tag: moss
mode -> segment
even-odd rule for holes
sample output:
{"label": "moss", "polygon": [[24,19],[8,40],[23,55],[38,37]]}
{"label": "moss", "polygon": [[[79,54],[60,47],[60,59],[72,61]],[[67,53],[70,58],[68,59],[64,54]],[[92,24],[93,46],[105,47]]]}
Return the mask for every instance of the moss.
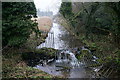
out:
{"label": "moss", "polygon": [[[36,69],[32,67],[27,66],[26,62],[23,61],[21,57],[21,56],[20,52],[19,54],[17,50],[13,48],[11,51],[5,50],[7,51],[3,51],[4,56],[3,54],[2,56],[3,58],[2,59],[3,63],[2,68],[3,72],[2,70],[2,77],[5,78],[53,78],[54,76],[48,74],[38,69]],[[52,49],[51,50],[52,52]]]}
{"label": "moss", "polygon": [[10,73],[6,76],[3,75],[3,78],[38,78],[45,77],[52,78],[53,76],[46,73],[40,70],[30,67],[26,66],[27,67],[23,66],[25,67],[14,67],[12,70],[12,72],[8,72]]}
{"label": "moss", "polygon": [[88,46],[90,50],[95,50],[99,47],[98,46],[96,43],[85,40],[83,40],[83,43]]}
{"label": "moss", "polygon": [[57,50],[52,48],[40,48],[42,49],[37,49],[36,48],[35,53],[47,55],[45,56],[51,56],[52,57],[53,56],[54,58],[56,51],[57,53]]}
{"label": "moss", "polygon": [[15,67],[17,68],[13,68],[15,69],[14,72],[13,72],[11,77],[16,78],[26,78],[24,77],[31,78],[36,78],[45,77],[52,78],[52,76],[40,70],[32,68],[33,67]]}

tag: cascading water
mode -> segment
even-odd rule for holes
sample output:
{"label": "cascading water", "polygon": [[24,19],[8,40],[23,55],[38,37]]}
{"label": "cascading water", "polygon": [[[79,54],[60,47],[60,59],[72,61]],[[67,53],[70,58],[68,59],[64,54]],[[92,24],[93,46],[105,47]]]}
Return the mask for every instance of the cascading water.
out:
{"label": "cascading water", "polygon": [[79,66],[79,64],[78,60],[75,56],[74,53],[69,53],[72,60],[71,61],[71,65],[74,67]]}
{"label": "cascading water", "polygon": [[[56,64],[60,66],[64,64],[68,64],[67,65],[69,67],[73,67],[71,68],[78,67],[79,67],[80,63],[76,57],[75,57],[74,53],[71,52],[67,50],[68,51],[62,51],[56,54],[57,55]],[[65,65],[63,65],[65,66],[67,66]]]}
{"label": "cascading water", "polygon": [[[49,48],[54,48],[58,50],[59,50],[57,54],[56,52],[56,56],[55,60],[52,60],[54,62],[51,62],[51,60],[49,60],[51,63],[45,64],[47,65],[42,65],[40,64],[35,66],[35,68],[42,70],[50,74],[54,75],[58,75],[68,78],[88,78],[92,76],[91,71],[90,73],[91,69],[87,69],[83,66],[86,65],[86,62],[84,65],[84,62],[83,61],[79,61],[76,57],[75,54],[82,54],[82,50],[88,52],[87,55],[92,54],[90,50],[84,47],[80,46],[82,44],[70,34],[69,33],[65,28],[55,23],[53,23],[53,27],[51,28],[50,32],[51,35],[53,35],[52,37],[49,34],[45,41],[46,42],[37,47],[38,48],[46,47]],[[91,64],[90,62],[92,62],[89,60],[94,60],[94,62],[96,58],[97,60],[96,56],[92,56],[91,58],[86,61],[87,62]],[[75,51],[75,48],[81,48],[82,49],[78,51],[77,49]],[[51,33],[55,33],[53,34],[55,35],[52,34],[51,34]],[[51,44],[55,43],[54,44],[54,45]]]}

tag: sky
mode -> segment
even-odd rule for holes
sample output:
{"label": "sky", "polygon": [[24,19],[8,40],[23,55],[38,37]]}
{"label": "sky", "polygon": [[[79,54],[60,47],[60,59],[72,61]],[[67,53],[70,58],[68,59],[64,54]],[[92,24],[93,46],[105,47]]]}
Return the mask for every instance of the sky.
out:
{"label": "sky", "polygon": [[53,11],[53,13],[54,15],[57,14],[58,10],[59,12],[59,8],[61,4],[61,0],[34,0],[34,1],[36,8],[41,10],[42,11]]}

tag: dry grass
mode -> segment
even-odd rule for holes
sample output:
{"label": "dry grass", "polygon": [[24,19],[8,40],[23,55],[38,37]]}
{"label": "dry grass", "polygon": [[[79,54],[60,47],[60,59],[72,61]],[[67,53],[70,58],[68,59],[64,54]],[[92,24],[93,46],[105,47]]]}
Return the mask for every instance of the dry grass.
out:
{"label": "dry grass", "polygon": [[38,29],[41,31],[43,31],[48,32],[43,34],[40,34],[42,35],[38,38],[36,38],[36,36],[34,32],[30,35],[30,37],[25,45],[30,48],[33,49],[37,48],[35,47],[37,46],[41,44],[41,43],[45,41],[45,39],[47,36],[47,34],[49,32],[51,28],[53,23],[51,18],[49,17],[43,16],[45,17],[35,18],[31,18],[31,20],[36,21],[38,24]]}
{"label": "dry grass", "polygon": [[47,31],[48,32],[52,26],[52,22],[53,23],[51,18],[49,17],[43,16],[45,17],[36,18],[32,18],[31,20],[35,20],[36,19],[36,22],[37,20],[39,30],[43,31]]}

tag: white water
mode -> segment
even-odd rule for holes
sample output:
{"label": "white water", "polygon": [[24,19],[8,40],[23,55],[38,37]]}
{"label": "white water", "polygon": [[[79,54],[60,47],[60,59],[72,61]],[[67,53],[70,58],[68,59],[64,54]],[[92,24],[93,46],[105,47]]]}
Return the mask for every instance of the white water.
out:
{"label": "white water", "polygon": [[81,64],[75,56],[74,53],[73,53],[69,51],[61,51],[61,52],[57,54],[58,59],[56,60],[56,64],[59,65],[59,66],[64,64],[64,63],[69,65],[66,66],[71,66],[72,68],[76,67],[80,67],[80,63]]}
{"label": "white water", "polygon": [[62,35],[67,34],[65,33],[69,34],[69,32],[68,32],[63,28],[65,27],[62,27],[59,25],[55,23],[53,23],[53,27],[51,28],[49,34],[48,32],[48,37],[46,38],[44,43],[40,44],[37,48],[43,48],[44,47],[58,49],[67,49],[68,48],[68,44],[67,46],[64,41],[60,39]]}
{"label": "white water", "polygon": [[[55,61],[55,62],[52,63],[47,65],[41,66],[41,64],[35,66],[35,68],[37,68],[46,72],[53,75],[59,75],[69,78],[88,78],[93,76],[94,77],[91,73],[88,73],[92,70],[91,69],[87,69],[87,71],[84,67],[85,64],[82,62],[78,61],[74,54],[74,52],[70,50],[71,48],[80,47],[80,42],[75,39],[74,40],[74,36],[73,38],[66,29],[58,24],[54,23],[53,22],[53,27],[51,29],[49,33],[54,33],[54,37],[52,39],[51,35],[48,34],[48,36],[45,41],[45,42],[38,46],[37,48],[47,47],[48,48],[53,48],[58,49],[63,51],[57,53],[56,56],[57,57]],[[56,67],[59,66],[68,67],[70,68],[70,70],[68,69],[62,71],[58,70],[62,68],[62,67]],[[92,54],[89,49],[87,49],[83,47],[82,50],[88,50],[89,53]],[[54,44],[54,45],[51,44],[55,43]],[[97,69],[96,67],[95,70]],[[94,57],[95,59],[95,56]]]}

